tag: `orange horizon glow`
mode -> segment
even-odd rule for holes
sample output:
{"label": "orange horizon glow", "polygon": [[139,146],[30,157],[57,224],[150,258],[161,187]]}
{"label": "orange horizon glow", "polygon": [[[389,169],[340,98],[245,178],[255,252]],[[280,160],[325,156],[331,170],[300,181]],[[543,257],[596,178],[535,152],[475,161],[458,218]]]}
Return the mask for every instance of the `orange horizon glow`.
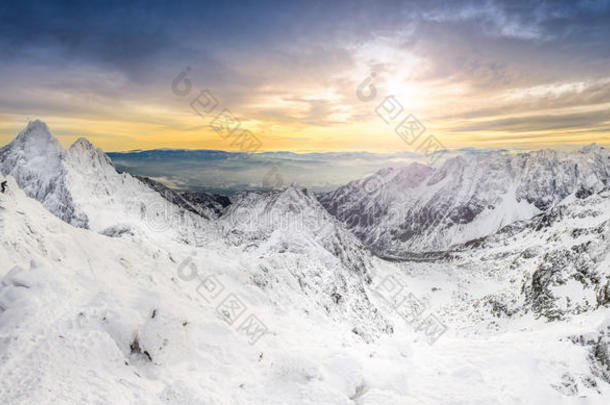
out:
{"label": "orange horizon glow", "polygon": [[[250,130],[259,144],[254,151],[285,151],[298,152],[364,151],[375,152],[416,151],[420,142],[406,143],[394,131],[400,120],[411,113],[425,126],[425,135],[434,135],[447,150],[466,147],[528,150],[595,143],[610,147],[610,79],[603,49],[607,49],[606,25],[596,26],[598,37],[587,36],[590,43],[581,51],[582,38],[566,42],[570,32],[545,32],[545,26],[533,27],[526,18],[521,24],[502,16],[512,10],[499,6],[477,11],[465,4],[461,14],[442,9],[407,18],[410,24],[389,27],[384,14],[369,21],[384,30],[362,31],[360,25],[345,27],[350,34],[324,26],[324,34],[307,30],[306,40],[296,45],[282,34],[249,41],[211,43],[193,40],[185,54],[173,50],[191,37],[170,36],[167,43],[143,50],[150,52],[148,65],[110,53],[102,64],[96,50],[82,49],[82,59],[65,61],[61,49],[39,47],[31,52],[42,52],[38,60],[28,53],[7,61],[0,79],[4,91],[0,96],[0,144],[8,144],[33,118],[45,121],[64,147],[79,137],[85,137],[106,152],[163,148],[245,151],[228,138],[220,136],[208,127],[213,116],[226,108],[241,121],[240,129]],[[199,116],[191,106],[203,89],[213,95],[217,108],[206,117]],[[387,124],[376,112],[389,96],[401,104],[396,119]],[[373,88],[375,97],[361,97]],[[571,45],[568,55],[561,47]],[[142,47],[135,46],[133,52],[142,51]],[[578,21],[590,30],[590,24]]]}

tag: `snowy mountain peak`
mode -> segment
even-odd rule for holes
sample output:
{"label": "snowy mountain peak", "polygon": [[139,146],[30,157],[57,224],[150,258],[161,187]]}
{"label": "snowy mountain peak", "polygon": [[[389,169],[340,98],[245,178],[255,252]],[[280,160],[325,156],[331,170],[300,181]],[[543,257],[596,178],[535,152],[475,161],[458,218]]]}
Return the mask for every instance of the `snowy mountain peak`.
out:
{"label": "snowy mountain peak", "polygon": [[[358,334],[366,340],[388,331],[388,325],[369,299],[365,286],[372,282],[372,257],[360,241],[326,211],[316,197],[303,188],[293,184],[284,190],[264,193],[251,192],[239,195],[219,220],[226,239],[233,245],[238,246],[256,258],[260,264],[253,277],[259,285],[272,287],[274,279],[283,279],[299,295],[303,295],[310,304],[322,307],[328,314],[350,320]],[[301,305],[295,301],[290,305]]]}
{"label": "snowy mountain peak", "polygon": [[603,150],[606,149],[595,143],[591,143],[591,144],[584,146],[579,152],[584,154],[591,153],[599,153]]}
{"label": "snowy mountain peak", "polygon": [[96,148],[90,141],[85,138],[81,137],[82,138],[78,138],[71,146],[70,149],[80,150],[85,151],[94,151],[97,149]]}
{"label": "snowy mountain peak", "polygon": [[59,155],[63,153],[63,149],[60,145],[56,138],[52,136],[47,125],[43,122],[39,120],[35,120],[28,123],[27,127],[21,131],[19,133],[15,139],[6,147],[14,150],[19,149],[23,155],[34,156]]}
{"label": "snowy mountain peak", "polygon": [[428,178],[435,170],[431,167],[417,162],[413,162],[406,167],[398,171],[398,174],[394,178],[394,182],[406,182],[405,187],[413,187],[419,184],[424,178]]}
{"label": "snowy mountain peak", "polygon": [[443,170],[447,172],[451,172],[455,170],[460,170],[464,168],[468,163],[464,156],[460,155],[449,159],[445,162],[441,168],[441,170]]}
{"label": "snowy mountain peak", "polygon": [[87,227],[87,218],[75,210],[70,192],[66,184],[66,171],[64,163],[66,153],[57,140],[51,134],[46,124],[38,120],[29,123],[10,144],[0,149],[0,171],[6,176],[13,176],[19,185],[27,195],[40,201],[44,207],[65,221],[81,227]]}
{"label": "snowy mountain peak", "polygon": [[279,192],[274,202],[276,203],[285,202],[293,204],[302,205],[309,205],[313,202],[318,202],[311,195],[306,188],[300,187],[296,184],[292,184],[284,190]]}
{"label": "snowy mountain peak", "polygon": [[487,235],[514,221],[527,219],[545,210],[581,189],[587,193],[599,191],[610,183],[610,161],[607,150],[591,144],[580,152],[567,153],[549,149],[517,154],[495,152],[473,155],[461,155],[448,159],[438,170],[412,164],[398,171],[379,172],[365,179],[353,181],[334,191],[321,195],[320,200],[327,210],[350,228],[360,239],[379,253],[414,251],[421,252],[447,249],[451,246]]}
{"label": "snowy mountain peak", "polygon": [[107,166],[112,167],[112,162],[102,150],[94,146],[91,142],[86,139],[81,137],[72,144],[68,151],[68,155],[71,162],[86,171],[98,168],[104,168]]}
{"label": "snowy mountain peak", "polygon": [[25,129],[21,131],[20,136],[21,134],[30,133],[43,133],[50,138],[52,138],[52,136],[48,127],[46,123],[42,121],[37,119],[29,122]]}
{"label": "snowy mountain peak", "polygon": [[[384,168],[379,170],[374,174],[381,176],[388,176],[396,170],[393,168]],[[410,165],[409,165],[410,167],[413,163]]]}
{"label": "snowy mountain peak", "polygon": [[417,171],[419,170],[424,171],[428,171],[433,169],[429,166],[418,162],[411,162],[407,167],[408,170],[409,168],[409,171]]}

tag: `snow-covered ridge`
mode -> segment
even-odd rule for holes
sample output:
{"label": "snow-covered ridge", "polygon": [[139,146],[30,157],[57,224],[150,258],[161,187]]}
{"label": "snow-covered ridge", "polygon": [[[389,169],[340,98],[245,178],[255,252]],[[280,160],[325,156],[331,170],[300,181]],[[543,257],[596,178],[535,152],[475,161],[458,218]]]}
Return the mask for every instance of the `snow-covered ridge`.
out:
{"label": "snow-covered ridge", "polygon": [[221,215],[225,206],[230,204],[230,200],[226,197],[222,196],[217,196],[202,192],[186,192],[180,193],[171,189],[159,182],[150,178],[141,176],[136,176],[136,178],[146,184],[161,195],[171,203],[190,211],[207,219],[217,218]]}
{"label": "snow-covered ridge", "polygon": [[368,340],[392,329],[371,303],[366,290],[372,282],[372,257],[367,248],[338,221],[326,212],[313,194],[295,185],[291,185],[284,190],[265,193],[247,193],[236,199],[219,220],[225,238],[231,244],[243,247],[246,252],[259,259],[260,264],[254,274],[254,279],[263,285],[277,283],[277,277],[287,278],[286,272],[290,275],[287,284],[300,286],[311,303],[321,303],[332,316],[353,322],[353,330]]}
{"label": "snow-covered ridge", "polygon": [[320,200],[329,211],[343,222],[362,240],[380,254],[399,256],[407,251],[418,252],[444,250],[451,246],[494,233],[502,227],[515,221],[527,219],[551,207],[581,189],[596,192],[610,184],[610,152],[595,144],[578,151],[570,153],[548,150],[517,154],[490,152],[453,157],[436,169],[415,163],[403,168],[382,170],[364,179],[352,182],[334,191],[321,195]]}
{"label": "snow-covered ridge", "polygon": [[71,193],[66,184],[66,170],[64,163],[66,156],[66,152],[51,134],[46,124],[37,120],[29,123],[27,127],[19,133],[12,142],[0,149],[0,170],[4,176],[10,175],[14,177],[21,188],[25,191],[27,195],[40,201],[49,210],[67,222],[80,227],[88,227],[88,217],[74,207]]}
{"label": "snow-covered ridge", "polygon": [[37,120],[31,122],[13,141],[0,150],[0,169],[5,176],[12,175],[27,195],[38,200],[51,212],[70,224],[108,234],[116,234],[117,230],[131,232],[152,223],[160,231],[171,233],[174,238],[195,243],[195,233],[202,236],[199,243],[203,243],[208,225],[206,219],[197,213],[190,212],[169,202],[148,185],[126,173],[118,173],[105,153],[84,138],[78,139],[65,151],[43,122]]}
{"label": "snow-covered ridge", "polygon": [[[136,178],[126,173],[118,173],[106,155],[84,138],[78,139],[67,151],[63,150],[41,122],[32,122],[27,128],[43,128],[39,135],[45,142],[55,146],[56,155],[46,156],[45,149],[34,155],[40,162],[50,158],[54,166],[53,181],[63,184],[67,198],[62,201],[63,206],[87,216],[86,227],[103,235],[155,244],[161,241],[171,240],[194,248],[203,246],[236,247],[246,257],[260,263],[252,277],[256,285],[285,300],[287,295],[282,288],[276,289],[273,284],[290,285],[292,301],[308,310],[318,306],[339,319],[350,319],[352,330],[368,341],[392,329],[369,301],[366,288],[371,281],[371,256],[360,242],[323,208],[314,196],[295,187],[270,195],[270,199],[263,198],[252,205],[243,200],[239,205],[229,206],[221,220],[214,222],[226,202],[214,200],[213,196],[187,195],[193,202],[151,180]],[[32,160],[30,148],[20,148],[17,141],[7,146],[10,156],[20,153]],[[31,176],[24,178],[19,187],[37,188]],[[257,216],[257,222],[240,223],[245,212]],[[297,227],[286,229],[279,226],[285,220],[296,221]],[[20,160],[12,173],[19,173],[24,169]],[[264,223],[261,218],[272,219],[262,213],[270,213],[276,221]],[[54,205],[44,206],[55,214],[59,212]],[[25,130],[26,139],[37,131]],[[67,222],[77,225],[72,219],[59,216]],[[306,295],[308,301],[303,305],[301,295]],[[253,194],[248,197],[252,202],[257,195]],[[45,198],[36,198],[44,204]],[[39,177],[45,173],[34,173]],[[259,211],[261,204],[266,207]]]}

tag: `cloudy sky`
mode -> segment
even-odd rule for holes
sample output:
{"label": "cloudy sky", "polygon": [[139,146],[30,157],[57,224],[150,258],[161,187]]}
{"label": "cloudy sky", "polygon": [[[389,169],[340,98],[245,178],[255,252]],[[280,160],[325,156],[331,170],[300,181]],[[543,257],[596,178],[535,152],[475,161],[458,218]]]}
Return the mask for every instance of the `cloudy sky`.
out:
{"label": "cloudy sky", "polygon": [[[447,148],[471,147],[530,149],[555,145],[610,144],[610,5],[608,1],[549,1],[543,2],[495,1],[311,1],[110,2],[82,1],[1,2],[0,11],[0,144],[8,143],[29,119],[42,118],[65,146],[83,135],[107,151],[159,148],[184,148],[238,150],[240,145],[211,128],[215,116],[225,110],[240,121],[239,131],[247,129],[260,142],[259,151],[415,151],[418,142],[406,143],[393,131],[403,118],[411,114]],[[211,113],[196,114],[191,103],[202,113],[202,91],[211,96],[216,107]]]}

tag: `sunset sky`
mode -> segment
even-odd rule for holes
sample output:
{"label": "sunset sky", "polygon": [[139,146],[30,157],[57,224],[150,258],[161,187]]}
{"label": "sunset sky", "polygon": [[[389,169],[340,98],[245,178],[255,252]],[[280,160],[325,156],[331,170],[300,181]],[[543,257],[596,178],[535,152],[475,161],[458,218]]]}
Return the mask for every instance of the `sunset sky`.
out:
{"label": "sunset sky", "polygon": [[[260,140],[260,151],[359,151],[382,152],[415,150],[394,133],[395,121],[388,125],[374,110],[390,95],[402,105],[404,115],[412,114],[448,148],[465,147],[531,149],[556,145],[610,144],[610,5],[608,1],[558,1],[536,2],[331,1],[166,2],[4,2],[0,3],[0,144],[7,144],[31,119],[42,119],[65,146],[83,135],[106,151],[161,148],[183,148],[237,150],[235,144],[209,128],[213,115],[226,108]],[[196,114],[190,104],[205,88],[220,102],[216,110],[206,118]],[[366,102],[357,96],[358,86],[372,74],[377,96]],[[186,67],[192,90],[183,96],[172,90],[172,83]]]}

